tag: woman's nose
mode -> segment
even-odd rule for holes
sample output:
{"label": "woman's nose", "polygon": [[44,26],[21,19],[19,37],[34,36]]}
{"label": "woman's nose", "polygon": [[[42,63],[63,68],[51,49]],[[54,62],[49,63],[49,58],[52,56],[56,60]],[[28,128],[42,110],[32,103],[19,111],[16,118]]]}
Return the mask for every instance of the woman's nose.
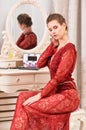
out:
{"label": "woman's nose", "polygon": [[55,34],[55,30],[52,30],[52,34]]}

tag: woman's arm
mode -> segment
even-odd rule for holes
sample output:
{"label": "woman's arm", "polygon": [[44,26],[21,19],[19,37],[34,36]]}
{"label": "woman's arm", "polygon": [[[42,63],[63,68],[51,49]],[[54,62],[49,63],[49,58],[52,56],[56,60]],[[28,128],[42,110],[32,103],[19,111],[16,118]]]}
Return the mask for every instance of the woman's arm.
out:
{"label": "woman's arm", "polygon": [[22,33],[18,39],[16,43],[16,45],[18,45],[19,47],[19,45],[24,39],[25,35]]}
{"label": "woman's arm", "polygon": [[28,34],[23,36],[23,33],[17,42],[16,44],[21,48],[24,49],[31,49],[37,45],[37,39],[36,35],[35,35],[31,33],[32,34]]}
{"label": "woman's arm", "polygon": [[51,43],[41,55],[38,60],[37,64],[38,68],[41,68],[47,66],[48,61],[51,56],[52,56],[54,52],[53,47],[53,43]]}
{"label": "woman's arm", "polygon": [[72,49],[71,51],[70,49],[68,50],[64,53],[62,57],[59,65],[57,71],[56,69],[56,73],[54,77],[54,78],[51,79],[43,89],[41,92],[41,97],[44,97],[48,94],[55,88],[56,88],[59,83],[64,82],[69,74],[70,72],[71,74],[73,70],[72,70],[74,67],[76,58],[76,54],[74,50]]}
{"label": "woman's arm", "polygon": [[37,101],[41,98],[41,93],[40,93],[36,94],[36,95],[31,97],[26,100],[25,101],[23,104],[23,106],[32,104],[33,103]]}

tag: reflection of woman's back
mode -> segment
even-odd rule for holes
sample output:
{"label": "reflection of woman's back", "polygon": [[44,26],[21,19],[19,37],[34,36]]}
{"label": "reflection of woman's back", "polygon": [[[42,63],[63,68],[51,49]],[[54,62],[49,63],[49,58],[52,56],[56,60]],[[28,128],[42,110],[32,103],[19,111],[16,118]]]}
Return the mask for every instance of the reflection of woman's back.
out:
{"label": "reflection of woman's back", "polygon": [[31,49],[37,46],[37,38],[36,34],[32,31],[31,26],[32,26],[32,22],[31,17],[27,14],[20,14],[17,18],[20,28],[23,32],[19,38],[18,39],[16,43],[16,45],[22,49],[27,49],[25,50],[30,49]]}

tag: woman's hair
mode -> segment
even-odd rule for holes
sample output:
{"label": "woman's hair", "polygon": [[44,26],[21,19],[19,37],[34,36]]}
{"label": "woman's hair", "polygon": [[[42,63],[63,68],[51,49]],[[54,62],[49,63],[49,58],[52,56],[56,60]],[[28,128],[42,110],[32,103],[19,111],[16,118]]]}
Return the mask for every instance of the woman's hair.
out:
{"label": "woman's hair", "polygon": [[33,24],[32,21],[31,17],[27,14],[25,13],[18,15],[17,19],[19,23],[20,24],[24,24],[28,27],[29,27]]}
{"label": "woman's hair", "polygon": [[66,29],[67,31],[67,26],[65,18],[60,14],[56,13],[52,13],[54,14],[50,14],[47,19],[46,21],[47,25],[50,21],[54,20],[58,20],[57,21],[61,26],[64,22],[66,25]]}

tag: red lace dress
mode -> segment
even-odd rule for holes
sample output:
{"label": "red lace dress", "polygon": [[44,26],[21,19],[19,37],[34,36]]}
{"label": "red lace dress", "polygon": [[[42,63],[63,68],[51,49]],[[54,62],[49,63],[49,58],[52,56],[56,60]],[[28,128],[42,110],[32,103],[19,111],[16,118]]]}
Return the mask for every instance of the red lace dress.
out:
{"label": "red lace dress", "polygon": [[31,32],[29,32],[25,34],[22,33],[20,37],[18,39],[16,43],[16,45],[22,49],[28,50],[26,49],[31,49],[37,46],[37,35],[36,37],[35,33]]}
{"label": "red lace dress", "polygon": [[22,106],[22,103],[28,98],[38,93],[39,92],[22,92],[19,96],[17,100],[16,108],[14,116],[10,130],[69,130],[69,121],[70,113],[75,110],[76,110],[78,106],[80,101],[79,98],[75,83],[74,82],[73,78],[71,78],[71,75],[74,69],[75,64],[76,60],[76,51],[74,45],[71,43],[66,44],[64,47],[59,50],[54,48],[53,45],[53,43],[51,43],[47,48],[41,55],[38,61],[38,67],[40,68],[46,66],[48,66],[50,71],[51,78],[49,82],[44,87],[42,91],[41,89],[41,99],[38,101],[30,105]]}

